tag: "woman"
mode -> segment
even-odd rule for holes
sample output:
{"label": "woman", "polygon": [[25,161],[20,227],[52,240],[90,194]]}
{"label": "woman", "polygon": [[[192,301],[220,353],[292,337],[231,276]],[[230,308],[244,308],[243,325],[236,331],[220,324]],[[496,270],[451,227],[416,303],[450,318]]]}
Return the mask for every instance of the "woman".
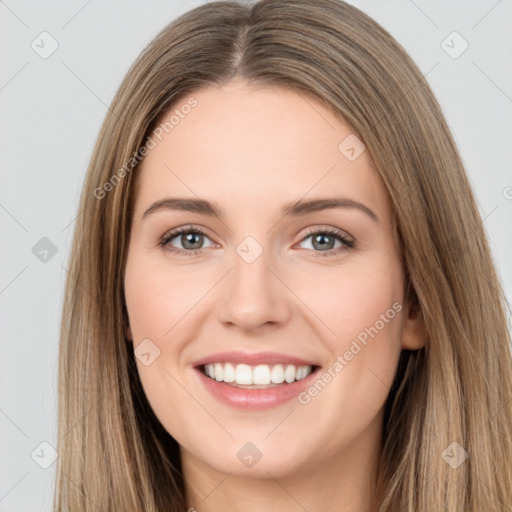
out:
{"label": "woman", "polygon": [[60,348],[59,458],[55,504],[57,510],[249,510],[440,511],[501,511],[512,507],[512,366],[503,295],[467,177],[440,108],[421,73],[397,42],[365,14],[338,0],[264,0],[251,6],[217,1],[192,10],[165,28],[140,56],[121,85],[103,125],[84,184],[67,285]]}

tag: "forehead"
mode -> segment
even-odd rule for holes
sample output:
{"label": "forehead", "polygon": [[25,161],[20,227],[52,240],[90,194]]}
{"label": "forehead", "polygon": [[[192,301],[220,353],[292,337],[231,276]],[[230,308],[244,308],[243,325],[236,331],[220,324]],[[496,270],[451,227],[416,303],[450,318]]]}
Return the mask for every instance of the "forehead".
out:
{"label": "forehead", "polygon": [[195,92],[174,105],[171,112],[162,117],[156,136],[152,135],[155,145],[146,156],[140,169],[137,203],[139,208],[166,195],[198,196],[223,202],[238,201],[247,207],[265,202],[268,206],[273,202],[280,204],[303,197],[339,194],[349,196],[353,199],[371,204],[372,208],[383,211],[387,206],[383,184],[372,166],[366,150],[354,160],[348,159],[343,152],[343,141],[357,141],[350,127],[321,102],[314,98],[280,87],[257,87],[238,79],[223,86],[211,86]]}

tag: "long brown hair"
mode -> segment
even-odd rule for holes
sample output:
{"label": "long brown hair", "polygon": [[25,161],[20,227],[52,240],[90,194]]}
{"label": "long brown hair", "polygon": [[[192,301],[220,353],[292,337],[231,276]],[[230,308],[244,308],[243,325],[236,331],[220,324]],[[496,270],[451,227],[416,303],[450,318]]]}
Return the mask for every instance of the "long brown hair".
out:
{"label": "long brown hair", "polygon": [[[263,0],[252,5],[230,2],[211,2],[186,13],[162,30],[135,62],[122,83],[104,120],[84,183],[74,235],[62,320],[59,363],[59,436],[55,510],[60,511],[185,511],[186,499],[177,443],[155,418],[142,389],[134,360],[133,347],[126,339],[127,314],[124,301],[123,282],[135,181],[143,149],[162,115],[180,102],[185,103],[199,88],[226,83],[236,75],[257,86],[279,86],[317,98],[343,119],[365,144],[375,168],[384,181],[390,201],[409,287],[425,321],[427,345],[419,351],[403,351],[385,410],[379,482],[379,512],[464,512],[501,511],[512,508],[512,365],[504,295],[497,277],[474,197],[457,150],[441,110],[421,72],[390,34],[359,10],[339,0]],[[454,456],[465,460],[458,465],[450,463]]]}

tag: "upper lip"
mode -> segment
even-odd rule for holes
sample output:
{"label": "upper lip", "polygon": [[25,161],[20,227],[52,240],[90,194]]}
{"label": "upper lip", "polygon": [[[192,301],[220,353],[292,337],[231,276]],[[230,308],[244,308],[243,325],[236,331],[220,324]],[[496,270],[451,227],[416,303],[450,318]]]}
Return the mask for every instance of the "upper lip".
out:
{"label": "upper lip", "polygon": [[192,366],[197,367],[209,364],[228,362],[238,364],[256,365],[261,364],[290,364],[298,366],[319,366],[317,363],[285,354],[273,352],[262,352],[252,353],[237,351],[228,351],[214,354],[200,359],[194,362]]}

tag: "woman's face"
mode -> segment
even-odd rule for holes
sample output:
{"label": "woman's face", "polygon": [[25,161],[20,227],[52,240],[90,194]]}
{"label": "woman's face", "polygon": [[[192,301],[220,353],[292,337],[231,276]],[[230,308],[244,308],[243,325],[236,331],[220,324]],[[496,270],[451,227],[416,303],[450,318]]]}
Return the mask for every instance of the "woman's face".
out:
{"label": "woman's face", "polygon": [[182,457],[227,473],[256,476],[296,474],[340,461],[373,460],[380,441],[383,407],[390,388],[402,348],[416,349],[423,345],[419,321],[404,303],[404,276],[392,231],[391,212],[383,184],[371,167],[369,154],[344,122],[318,101],[284,89],[257,89],[238,79],[222,87],[207,87],[173,108],[174,119],[154,136],[140,172],[125,277],[125,294],[130,323],[127,334],[136,349],[138,371],[146,396],[160,422],[181,446]]}

